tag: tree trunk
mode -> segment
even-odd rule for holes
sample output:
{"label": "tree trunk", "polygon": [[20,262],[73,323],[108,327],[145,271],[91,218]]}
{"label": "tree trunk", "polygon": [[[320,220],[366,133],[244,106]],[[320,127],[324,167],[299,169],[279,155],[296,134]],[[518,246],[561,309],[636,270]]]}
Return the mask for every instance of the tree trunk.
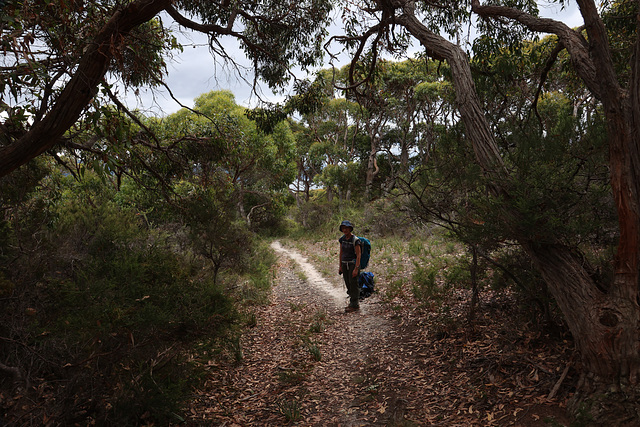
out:
{"label": "tree trunk", "polygon": [[332,186],[326,186],[325,188],[327,201],[330,202],[332,202],[334,196]]}
{"label": "tree trunk", "polygon": [[307,178],[304,182],[304,186],[305,202],[309,202],[310,198],[310,196],[311,180]]}
{"label": "tree trunk", "polygon": [[[640,373],[640,339],[638,325],[640,315],[638,282],[640,261],[640,141],[640,79],[638,63],[640,59],[640,30],[636,35],[635,54],[632,59],[632,71],[628,93],[621,87],[614,67],[606,30],[593,0],[577,0],[588,36],[588,42],[579,34],[559,22],[537,18],[513,9],[494,6],[480,6],[478,0],[473,0],[473,10],[484,17],[507,17],[518,21],[534,31],[544,31],[556,34],[571,56],[572,64],[587,87],[602,103],[607,122],[607,131],[609,138],[609,164],[611,172],[611,185],[619,220],[620,239],[614,263],[614,278],[607,289],[599,290],[592,281],[581,272],[583,263],[579,260],[558,256],[565,264],[564,268],[540,250],[530,250],[558,303],[565,298],[563,311],[568,320],[582,357],[583,371],[579,388],[587,395],[606,389],[617,391],[621,389],[636,396]],[[578,281],[573,290],[566,289],[573,279]],[[636,420],[640,418],[636,411]]]}
{"label": "tree trunk", "polygon": [[409,138],[411,134],[410,130],[405,130],[403,133],[404,136],[401,142],[400,165],[401,165],[400,172],[401,174],[406,175],[409,173],[409,159],[410,155],[409,151],[410,145]]}
{"label": "tree trunk", "polygon": [[[571,53],[574,66],[583,67],[577,71],[595,95],[602,94],[610,134],[610,164],[612,172],[611,183],[618,210],[621,236],[615,264],[615,275],[609,288],[605,289],[594,282],[584,259],[563,245],[543,244],[521,239],[519,241],[533,260],[566,318],[581,358],[581,378],[574,408],[588,400],[603,396],[590,411],[597,423],[613,415],[620,421],[640,419],[637,403],[640,375],[640,349],[638,292],[639,210],[636,171],[640,171],[638,151],[638,130],[630,127],[639,114],[630,114],[623,93],[615,82],[611,82],[612,70],[604,49],[593,49],[600,52],[599,64],[591,63],[581,36],[568,32],[566,25],[557,30],[563,34],[565,44],[574,43]],[[508,177],[478,98],[473,81],[468,60],[462,49],[429,30],[415,18],[413,2],[407,2],[402,15],[395,19],[418,39],[429,55],[436,59],[447,60],[451,68],[457,103],[465,128],[467,137],[472,144],[478,164],[482,167],[494,195],[509,197],[499,183]],[[519,215],[514,211],[504,211],[504,218],[513,235],[518,237]],[[586,23],[593,28],[590,39],[607,41],[596,19]],[[549,20],[531,22],[550,29]],[[581,7],[594,2],[577,0]],[[474,0],[474,12],[482,9]],[[632,96],[632,104],[636,106],[638,97]],[[506,8],[486,6],[493,11]],[[531,16],[520,16],[521,23]]]}
{"label": "tree trunk", "polygon": [[379,171],[377,164],[377,155],[379,147],[379,140],[376,135],[370,135],[371,143],[371,150],[368,159],[367,172],[365,182],[365,200],[370,200],[371,198],[373,183],[375,177]]}
{"label": "tree trunk", "polygon": [[[577,368],[581,375],[575,396],[571,403],[571,412],[576,413],[585,401],[589,401],[589,413],[597,423],[612,422],[615,415],[615,425],[624,425],[625,420],[640,420],[640,408],[636,406],[639,395],[638,382],[640,378],[639,327],[638,305],[635,301],[615,292],[603,292],[594,281],[585,267],[585,260],[561,245],[524,245],[544,279],[564,315],[573,337],[580,356],[580,364]],[[610,289],[637,286],[636,282],[629,282],[630,276],[616,274],[614,281],[627,283],[614,283]]]}

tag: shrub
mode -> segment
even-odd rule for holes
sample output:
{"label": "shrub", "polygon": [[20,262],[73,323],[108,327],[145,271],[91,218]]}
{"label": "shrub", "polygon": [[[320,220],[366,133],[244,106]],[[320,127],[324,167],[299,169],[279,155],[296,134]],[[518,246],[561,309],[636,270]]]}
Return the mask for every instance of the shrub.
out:
{"label": "shrub", "polygon": [[[237,327],[241,318],[239,308],[250,295],[256,304],[264,300],[270,284],[271,257],[265,255],[265,246],[258,242],[246,245],[241,272],[244,276],[226,274],[217,283],[211,264],[190,250],[189,233],[178,223],[153,223],[138,212],[133,204],[115,200],[113,191],[99,179],[87,173],[86,180],[78,183],[63,179],[48,187],[57,193],[50,198],[43,188],[36,199],[54,201],[30,217],[15,216],[1,224],[9,232],[0,243],[9,246],[17,240],[30,251],[11,257],[11,269],[7,269],[7,259],[0,257],[0,291],[11,296],[0,300],[0,336],[11,336],[13,341],[0,341],[0,360],[27,372],[34,391],[28,404],[15,406],[17,419],[22,408],[35,418],[38,411],[61,425],[91,423],[121,425],[155,424],[164,425],[181,421],[180,408],[202,376],[200,365],[187,360],[197,359],[199,353],[214,350],[215,354],[226,355],[219,348],[227,347],[232,358],[241,358]],[[14,208],[16,212],[37,203],[30,199]],[[7,271],[24,271],[30,274],[8,275]]]}
{"label": "shrub", "polygon": [[426,302],[440,294],[440,289],[436,281],[437,273],[438,273],[437,269],[431,266],[422,266],[414,261],[415,269],[412,278],[412,292],[418,301]]}

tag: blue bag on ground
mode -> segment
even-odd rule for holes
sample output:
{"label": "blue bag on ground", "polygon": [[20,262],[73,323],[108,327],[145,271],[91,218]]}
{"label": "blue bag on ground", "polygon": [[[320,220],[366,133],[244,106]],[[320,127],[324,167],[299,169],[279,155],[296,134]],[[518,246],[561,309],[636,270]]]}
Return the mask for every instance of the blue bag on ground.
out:
{"label": "blue bag on ground", "polygon": [[360,287],[360,300],[368,297],[374,292],[375,284],[374,278],[374,274],[370,272],[361,272],[358,278],[358,282]]}

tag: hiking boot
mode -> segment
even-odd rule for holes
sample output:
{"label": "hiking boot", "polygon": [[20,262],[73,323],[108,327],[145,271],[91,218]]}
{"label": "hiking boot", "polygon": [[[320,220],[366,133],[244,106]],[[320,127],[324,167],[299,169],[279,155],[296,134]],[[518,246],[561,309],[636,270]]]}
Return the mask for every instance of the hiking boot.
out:
{"label": "hiking boot", "polygon": [[345,308],[345,313],[349,313],[360,310],[359,309],[359,307],[355,307],[349,306]]}

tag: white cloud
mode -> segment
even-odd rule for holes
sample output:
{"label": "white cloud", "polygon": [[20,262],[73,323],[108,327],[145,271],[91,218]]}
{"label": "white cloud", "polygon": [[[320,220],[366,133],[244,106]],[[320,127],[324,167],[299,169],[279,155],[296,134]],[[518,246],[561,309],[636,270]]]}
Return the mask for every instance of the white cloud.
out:
{"label": "white cloud", "polygon": [[[182,53],[177,50],[174,57],[167,60],[167,73],[166,82],[172,93],[163,88],[152,90],[140,90],[138,96],[130,92],[126,97],[127,105],[131,108],[137,108],[157,114],[169,114],[181,108],[180,104],[191,107],[195,98],[204,93],[214,90],[228,89],[234,92],[237,102],[241,104],[250,98],[251,87],[242,78],[243,73],[246,79],[246,72],[241,69],[237,69],[226,63],[210,51],[206,35],[198,33],[175,33],[184,49]],[[232,58],[241,66],[248,67],[248,63],[236,40],[228,37],[220,42]],[[177,99],[179,103],[172,99],[171,94]]]}

